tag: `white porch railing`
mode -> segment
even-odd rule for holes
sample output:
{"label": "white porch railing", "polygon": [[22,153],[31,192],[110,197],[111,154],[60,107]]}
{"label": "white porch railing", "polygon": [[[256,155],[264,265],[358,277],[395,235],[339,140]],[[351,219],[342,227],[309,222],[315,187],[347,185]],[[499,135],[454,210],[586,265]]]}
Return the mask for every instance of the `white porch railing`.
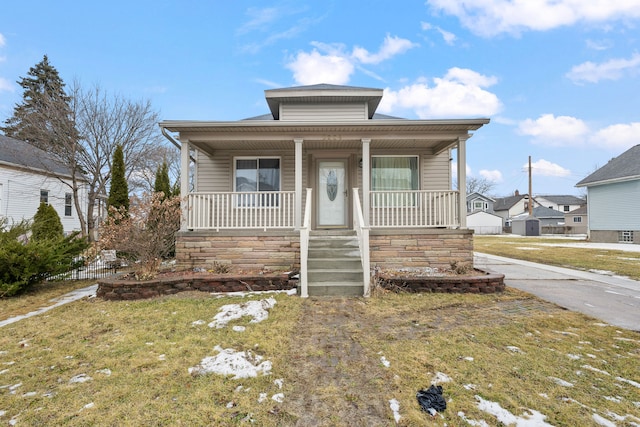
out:
{"label": "white porch railing", "polygon": [[363,274],[364,296],[366,297],[370,296],[370,281],[371,283],[369,244],[369,227],[365,224],[359,196],[358,188],[353,188],[353,227],[358,238]]}
{"label": "white porch railing", "polygon": [[309,237],[311,225],[311,215],[312,193],[312,189],[307,188],[303,222],[300,229],[300,275],[299,279],[301,288],[300,296],[305,298],[308,297],[308,259]]}
{"label": "white porch railing", "polygon": [[187,229],[213,229],[217,231],[221,229],[255,229],[294,228],[295,191],[281,192],[221,192],[217,193],[203,192],[196,192],[188,194]]}
{"label": "white porch railing", "polygon": [[370,196],[370,227],[388,227],[395,228],[418,227],[455,227],[460,226],[458,204],[458,191],[371,191]]}

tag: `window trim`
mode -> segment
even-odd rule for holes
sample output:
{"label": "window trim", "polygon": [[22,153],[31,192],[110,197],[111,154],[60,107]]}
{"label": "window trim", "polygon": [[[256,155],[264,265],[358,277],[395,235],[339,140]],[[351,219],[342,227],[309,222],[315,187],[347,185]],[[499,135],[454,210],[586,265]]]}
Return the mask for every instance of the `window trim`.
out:
{"label": "window trim", "polygon": [[45,203],[47,206],[49,203],[49,190],[41,189],[40,192],[40,203]]}
{"label": "window trim", "polygon": [[[372,194],[378,191],[383,192],[392,191],[401,192],[420,191],[421,187],[420,155],[407,154],[389,155],[379,154],[381,155],[372,155],[371,158],[416,158],[417,183],[416,181],[417,189],[401,190],[376,190],[373,183],[374,167],[373,160],[370,165],[370,187]],[[417,207],[420,199],[415,193],[409,200],[405,200],[405,203],[388,203],[375,197],[372,198],[372,206],[379,208],[413,208]]]}
{"label": "window trim", "polygon": [[[251,202],[247,201],[245,197],[240,197],[240,194],[245,193],[258,193],[262,192],[269,193],[278,193],[282,191],[282,156],[234,156],[232,162],[232,187],[233,193],[239,193],[234,195],[234,199],[233,206],[237,208],[280,208],[279,197],[277,194],[273,195],[273,204],[269,203],[263,205],[261,202],[257,207],[255,201]],[[254,191],[238,191],[236,186],[237,184],[237,160],[255,160],[257,167],[256,171],[259,171],[260,160],[274,160],[272,159],[278,160],[278,168],[279,172],[278,177],[278,190],[262,190],[258,189]],[[260,180],[256,180],[256,185],[258,186]]]}

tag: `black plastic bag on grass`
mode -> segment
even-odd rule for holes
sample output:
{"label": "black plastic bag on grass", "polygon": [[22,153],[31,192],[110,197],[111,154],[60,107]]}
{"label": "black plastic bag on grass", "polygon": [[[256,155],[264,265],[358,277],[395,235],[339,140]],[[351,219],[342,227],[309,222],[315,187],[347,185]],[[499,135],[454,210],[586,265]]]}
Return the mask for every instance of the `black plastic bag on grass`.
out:
{"label": "black plastic bag on grass", "polygon": [[443,412],[446,408],[446,402],[442,394],[442,386],[431,385],[427,390],[423,389],[419,390],[416,395],[418,402],[420,405],[422,410],[429,413],[433,416],[438,412]]}

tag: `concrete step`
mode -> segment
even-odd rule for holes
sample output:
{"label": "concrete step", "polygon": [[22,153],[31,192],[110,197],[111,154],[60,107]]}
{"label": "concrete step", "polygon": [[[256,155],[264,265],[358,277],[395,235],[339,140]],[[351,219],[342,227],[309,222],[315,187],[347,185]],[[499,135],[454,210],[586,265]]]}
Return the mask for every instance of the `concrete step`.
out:
{"label": "concrete step", "polygon": [[319,257],[317,258],[310,258],[307,263],[308,269],[313,270],[318,270],[325,269],[323,270],[344,269],[362,269],[360,257],[342,257],[338,258],[330,257]]}
{"label": "concrete step", "polygon": [[362,296],[364,292],[364,287],[362,282],[344,282],[309,282],[308,289],[309,296]]}
{"label": "concrete step", "polygon": [[313,270],[309,269],[307,272],[308,282],[358,282],[363,280],[363,273],[361,268],[359,269],[334,269],[330,270],[324,269]]}

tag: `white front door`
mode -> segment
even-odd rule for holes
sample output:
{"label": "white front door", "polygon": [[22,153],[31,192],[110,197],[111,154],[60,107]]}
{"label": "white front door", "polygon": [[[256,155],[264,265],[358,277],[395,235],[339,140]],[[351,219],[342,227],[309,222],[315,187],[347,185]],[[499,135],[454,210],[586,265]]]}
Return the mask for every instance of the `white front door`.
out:
{"label": "white front door", "polygon": [[346,160],[319,160],[318,165],[317,214],[317,228],[346,227],[348,218],[348,193],[346,185],[347,169],[346,164]]}

